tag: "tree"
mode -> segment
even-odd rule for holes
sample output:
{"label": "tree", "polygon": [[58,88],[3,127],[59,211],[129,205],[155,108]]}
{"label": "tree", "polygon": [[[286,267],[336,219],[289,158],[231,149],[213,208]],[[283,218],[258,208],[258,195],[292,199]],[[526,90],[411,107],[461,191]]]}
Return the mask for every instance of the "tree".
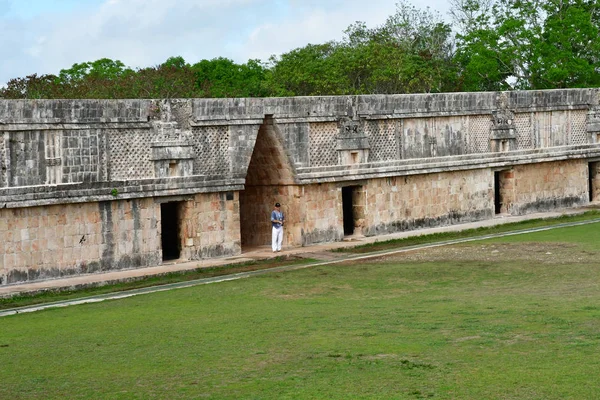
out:
{"label": "tree", "polygon": [[0,98],[11,99],[31,99],[54,98],[62,98],[62,93],[61,86],[57,81],[58,78],[54,75],[41,75],[33,74],[23,78],[15,78],[8,81],[6,88],[0,89]]}
{"label": "tree", "polygon": [[271,91],[279,95],[298,96],[348,94],[339,63],[333,55],[338,51],[339,45],[333,41],[324,44],[316,45],[310,44],[304,47],[295,49],[278,57],[270,57],[272,71],[269,84]]}
{"label": "tree", "polygon": [[497,0],[490,8],[488,0],[455,0],[453,7],[455,22],[461,29],[457,36],[457,57],[466,90],[545,89],[571,87],[594,87],[600,85],[598,74],[600,67],[598,56],[600,48],[599,21],[599,0]]}
{"label": "tree", "polygon": [[[391,54],[396,63],[388,64],[392,67],[388,72],[388,76],[396,80],[396,92],[404,93],[423,92],[435,92],[456,90],[456,70],[453,63],[454,51],[454,46],[451,27],[443,22],[439,14],[432,12],[429,8],[422,10],[409,4],[405,0],[396,4],[396,13],[388,18],[386,22],[375,35],[393,50]],[[389,91],[380,89],[381,92],[388,93]]]}
{"label": "tree", "polygon": [[295,95],[327,95],[350,94],[436,92],[457,90],[456,70],[453,60],[453,49],[451,27],[441,21],[440,17],[428,9],[423,11],[409,5],[405,2],[399,2],[395,13],[381,26],[369,30],[364,22],[358,22],[349,26],[342,41],[316,45],[310,45],[291,51],[271,60],[272,64],[274,87],[280,88],[280,93]]}
{"label": "tree", "polygon": [[210,60],[203,60],[195,64],[191,67],[196,76],[196,85],[206,97],[256,97],[268,95],[265,84],[266,68],[259,60],[249,60],[248,63],[239,65],[229,59],[220,57]]}
{"label": "tree", "polygon": [[59,78],[62,83],[75,83],[83,81],[88,78],[99,79],[113,80],[133,70],[127,67],[120,60],[112,60],[107,58],[103,58],[92,62],[76,63],[69,69],[64,69],[60,71]]}
{"label": "tree", "polygon": [[544,23],[540,39],[539,53],[541,62],[532,64],[531,79],[531,87],[540,88],[595,87],[600,85],[600,36],[598,20],[598,13],[600,8],[596,2],[590,1],[561,1],[553,0],[541,5],[547,16]]}

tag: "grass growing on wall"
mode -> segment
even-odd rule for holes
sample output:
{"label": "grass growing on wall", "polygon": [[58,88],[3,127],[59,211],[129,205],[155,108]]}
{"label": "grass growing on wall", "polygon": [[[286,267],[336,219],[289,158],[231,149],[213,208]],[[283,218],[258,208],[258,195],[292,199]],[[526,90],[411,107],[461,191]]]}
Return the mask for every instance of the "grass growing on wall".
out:
{"label": "grass growing on wall", "polygon": [[600,227],[595,224],[388,256],[366,263],[347,263],[152,294],[126,299],[6,317],[0,320],[0,398],[23,399],[93,398],[344,399],[595,399],[600,391],[598,378],[600,341]]}

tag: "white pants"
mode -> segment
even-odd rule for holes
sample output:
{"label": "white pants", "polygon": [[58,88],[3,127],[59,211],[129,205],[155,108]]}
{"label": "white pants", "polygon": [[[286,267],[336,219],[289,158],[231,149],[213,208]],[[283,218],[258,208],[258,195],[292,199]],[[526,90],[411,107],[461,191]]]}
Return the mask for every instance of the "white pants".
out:
{"label": "white pants", "polygon": [[278,228],[274,227],[272,229],[272,249],[274,252],[277,251],[281,251],[282,244],[283,240],[283,226],[282,226]]}

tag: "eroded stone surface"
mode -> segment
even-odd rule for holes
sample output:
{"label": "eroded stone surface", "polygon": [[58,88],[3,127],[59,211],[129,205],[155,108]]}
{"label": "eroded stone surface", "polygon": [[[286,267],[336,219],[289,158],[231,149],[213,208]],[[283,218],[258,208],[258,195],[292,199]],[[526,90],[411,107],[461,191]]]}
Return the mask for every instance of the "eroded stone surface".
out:
{"label": "eroded stone surface", "polygon": [[242,246],[268,245],[271,232],[269,217],[274,202],[281,202],[286,216],[285,245],[296,246],[343,239],[350,229],[354,234],[373,235],[491,218],[495,213],[521,214],[578,205],[600,199],[600,144],[598,140],[598,88],[544,91],[246,99],[94,100],[0,100],[0,284],[160,264],[168,251],[183,261],[240,254]]}

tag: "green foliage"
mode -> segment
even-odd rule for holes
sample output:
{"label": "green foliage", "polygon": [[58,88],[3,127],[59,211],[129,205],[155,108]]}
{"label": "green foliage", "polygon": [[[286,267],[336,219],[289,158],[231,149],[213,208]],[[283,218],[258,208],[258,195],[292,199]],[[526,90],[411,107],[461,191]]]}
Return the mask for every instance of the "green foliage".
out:
{"label": "green foliage", "polygon": [[439,16],[428,10],[423,11],[402,2],[397,4],[397,11],[382,26],[369,30],[365,24],[359,22],[350,26],[345,32],[345,38],[340,42],[330,42],[319,45],[310,44],[272,59],[272,66],[274,86],[280,88],[282,93],[290,95],[325,95],[382,93],[384,94],[452,91],[456,89],[456,69],[452,63],[452,46],[450,26],[442,22]]}
{"label": "green foliage", "polygon": [[454,0],[453,16],[460,29],[457,38],[458,51],[456,60],[461,67],[465,90],[544,89],[600,86],[600,33],[599,4],[597,0],[499,0],[493,4],[488,0]]}
{"label": "green foliage", "polygon": [[53,98],[61,98],[62,89],[61,85],[57,82],[57,77],[53,75],[46,75],[38,76],[36,73],[23,78],[16,78],[9,80],[5,88],[0,88],[0,98],[15,99],[30,99]]}
{"label": "green foliage", "polygon": [[87,80],[85,79],[108,80],[115,80],[127,73],[134,72],[128,68],[120,61],[105,58],[92,62],[87,62],[73,65],[70,69],[64,69],[59,72],[59,82],[67,84],[70,83],[77,83]]}
{"label": "green foliage", "polygon": [[587,226],[517,237],[518,243],[489,242],[432,251],[415,256],[321,267],[109,301],[2,318],[0,333],[1,381],[0,398],[13,399],[115,398],[320,399],[567,399],[597,399],[600,384],[594,373],[598,366],[600,300],[597,228]]}
{"label": "green foliage", "polygon": [[267,96],[268,92],[265,90],[264,85],[266,70],[262,63],[258,60],[250,60],[245,64],[238,65],[231,60],[222,57],[211,60],[203,60],[193,65],[190,69],[195,73],[197,86],[206,97],[214,97],[218,98],[227,97],[258,97]]}
{"label": "green foliage", "polygon": [[325,44],[317,45],[310,44],[302,48],[295,49],[276,58],[270,58],[273,65],[271,80],[271,87],[281,94],[294,96],[327,95],[348,94],[341,69],[341,63],[335,60],[340,56],[339,52],[340,46],[333,41]]}

